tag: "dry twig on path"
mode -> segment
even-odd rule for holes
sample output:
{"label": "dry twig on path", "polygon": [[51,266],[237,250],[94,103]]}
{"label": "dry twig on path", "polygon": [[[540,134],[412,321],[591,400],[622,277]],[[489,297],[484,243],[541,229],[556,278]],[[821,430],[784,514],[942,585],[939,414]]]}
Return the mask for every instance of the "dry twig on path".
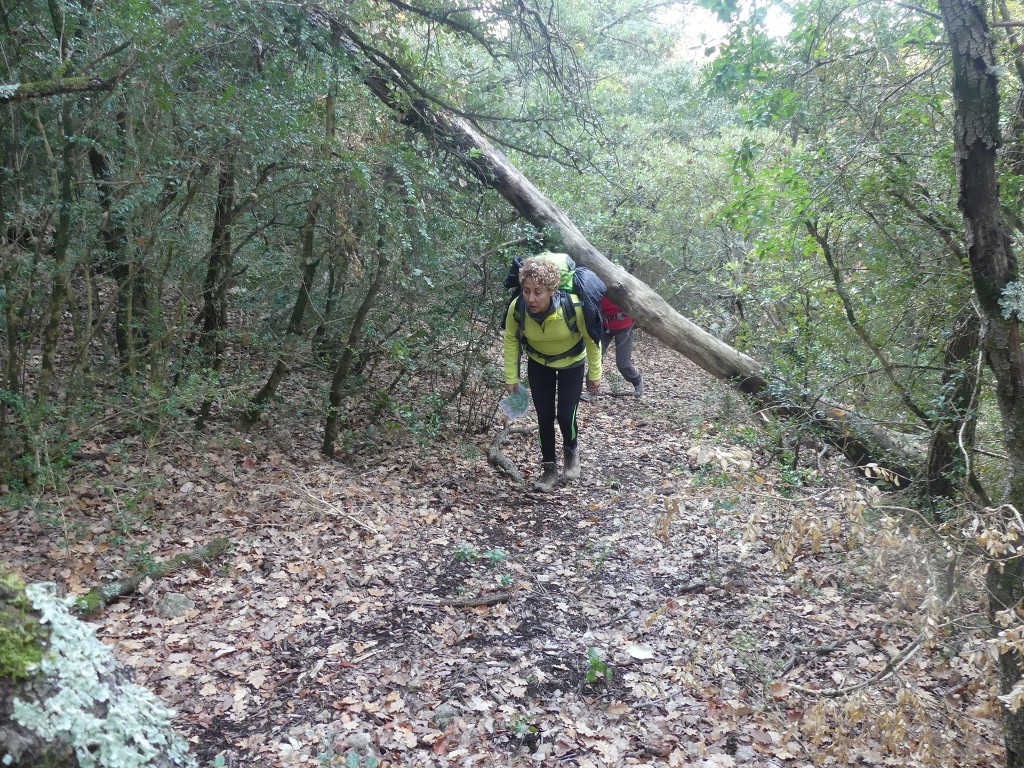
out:
{"label": "dry twig on path", "polygon": [[847,644],[867,637],[864,633],[855,633],[839,640],[834,643],[827,645],[796,646],[792,657],[776,676],[776,679],[783,677],[794,669],[802,655],[812,655],[821,656],[829,654],[844,648]]}
{"label": "dry twig on path", "polygon": [[790,689],[803,693],[832,698],[843,696],[863,689],[881,682],[893,675],[898,671],[926,645],[926,641],[934,634],[929,628],[921,633],[906,649],[891,660],[884,669],[864,682],[842,688],[816,689],[795,684],[789,685]]}
{"label": "dry twig on path", "polygon": [[381,532],[368,523],[359,519],[328,501],[323,495],[319,495],[315,493],[299,479],[298,483],[302,489],[307,499],[315,503],[330,514],[345,517],[360,527],[378,536]]}
{"label": "dry twig on path", "polygon": [[507,602],[511,599],[513,593],[496,593],[475,598],[448,598],[440,597],[433,600],[421,599],[415,598],[408,601],[412,605],[432,607],[448,606],[457,607],[474,607],[489,606]]}

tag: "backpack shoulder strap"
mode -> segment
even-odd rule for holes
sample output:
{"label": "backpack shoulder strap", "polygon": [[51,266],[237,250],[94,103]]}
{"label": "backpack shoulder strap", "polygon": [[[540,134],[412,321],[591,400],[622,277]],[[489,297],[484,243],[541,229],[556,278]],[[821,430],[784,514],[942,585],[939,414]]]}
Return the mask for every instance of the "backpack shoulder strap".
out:
{"label": "backpack shoulder strap", "polygon": [[581,306],[583,302],[581,298],[575,294],[563,291],[560,291],[566,300],[562,305],[565,322],[571,333],[576,334],[580,333],[577,315],[577,308]]}
{"label": "backpack shoulder strap", "polygon": [[519,293],[515,300],[513,311],[513,318],[516,324],[516,331],[517,339],[522,343],[522,338],[525,328],[525,301],[521,292]]}
{"label": "backpack shoulder strap", "polygon": [[[565,321],[571,332],[575,334],[579,332],[576,309],[583,303],[579,297],[562,289],[557,290],[553,299],[562,310]],[[517,329],[517,335],[521,342],[525,327],[525,301],[521,293],[516,300],[513,315]]]}

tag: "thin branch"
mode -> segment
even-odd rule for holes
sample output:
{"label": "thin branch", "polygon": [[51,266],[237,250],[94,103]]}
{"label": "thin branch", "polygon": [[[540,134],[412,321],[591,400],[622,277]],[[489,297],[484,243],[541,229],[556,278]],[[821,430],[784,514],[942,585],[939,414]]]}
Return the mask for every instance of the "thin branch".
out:
{"label": "thin branch", "polygon": [[414,105],[418,101],[433,105],[470,121],[488,120],[526,124],[539,122],[535,118],[496,114],[487,114],[463,109],[441,98],[418,84],[405,67],[393,57],[382,50],[370,44],[355,32],[350,26],[318,9],[321,15],[315,18],[328,23],[332,28],[339,32],[382,72],[391,74],[391,83],[404,91]]}
{"label": "thin branch", "polygon": [[344,517],[367,531],[376,535],[380,535],[380,531],[365,521],[359,519],[326,500],[323,495],[315,493],[298,478],[297,481],[307,499],[315,503],[331,515]]}
{"label": "thin branch", "polygon": [[596,34],[604,36],[609,29],[625,22],[628,20],[647,14],[655,10],[676,5],[676,0],[667,0],[663,2],[657,2],[632,10],[625,14],[621,15],[602,25],[595,30]]}
{"label": "thin branch", "polygon": [[945,224],[923,210],[910,198],[902,192],[896,189],[889,189],[890,196],[899,201],[909,211],[939,236],[956,258],[958,263],[963,264],[966,258],[962,245],[958,237],[959,231],[956,227]]}
{"label": "thin branch", "polygon": [[[975,474],[971,453],[965,443],[965,434],[971,420],[964,417],[957,435],[957,442],[965,463],[965,473],[973,490],[978,494],[985,506],[991,506],[991,501],[979,478]],[[968,405],[968,410],[976,408],[981,387],[982,379],[982,367],[984,359],[984,351],[979,351],[975,371],[975,385],[971,394],[971,399]]]}
{"label": "thin branch", "polygon": [[430,607],[450,606],[455,607],[475,607],[490,606],[507,602],[511,599],[513,593],[495,593],[474,598],[440,597],[432,600],[416,598],[411,598],[407,602],[412,605]]}
{"label": "thin branch", "polygon": [[227,538],[219,537],[204,546],[185,553],[178,554],[168,560],[147,565],[131,576],[119,579],[109,584],[95,588],[75,600],[75,610],[84,614],[92,614],[120,598],[134,593],[146,578],[160,579],[188,567],[194,567],[213,560],[228,551],[232,545]]}
{"label": "thin branch", "polygon": [[842,275],[834,260],[828,240],[828,232],[821,233],[814,222],[807,220],[806,225],[809,233],[819,245],[832,275],[836,290],[843,304],[848,321],[857,335],[877,358],[890,382],[898,392],[904,405],[922,420],[926,424],[931,424],[932,419],[910,399],[909,394],[897,378],[894,368],[882,349],[875,344],[857,318],[843,280]]}
{"label": "thin branch", "polygon": [[[360,72],[367,70],[362,61],[368,61],[373,67],[373,71],[365,73],[363,79],[377,97],[394,110],[403,114],[420,113],[433,107],[473,123],[477,130],[498,145],[537,158],[546,159],[577,170],[579,166],[558,157],[526,148],[494,134],[484,128],[480,122],[495,122],[534,125],[561,122],[561,117],[555,116],[546,119],[505,114],[488,114],[462,108],[453,104],[420,85],[407,69],[392,56],[369,43],[344,21],[331,15],[322,8],[307,5],[306,10],[314,23],[328,26],[348,55],[351,64]],[[405,100],[401,102],[396,92],[404,94]],[[576,109],[576,114],[583,120],[583,115]]]}
{"label": "thin branch", "polygon": [[934,19],[941,21],[942,19],[941,15],[919,6],[903,2],[894,2],[893,5],[904,8]]}
{"label": "thin branch", "polygon": [[491,57],[496,59],[500,57],[495,53],[489,40],[479,31],[479,24],[472,25],[452,17],[458,14],[469,15],[469,9],[447,9],[443,12],[436,10],[423,9],[400,0],[385,0],[392,6],[441,25],[459,34],[467,35],[488,52]]}
{"label": "thin branch", "polygon": [[908,663],[925,644],[925,641],[931,637],[933,631],[929,629],[920,634],[902,653],[893,658],[885,668],[869,679],[861,683],[843,688],[817,689],[795,684],[789,684],[790,689],[809,694],[832,698],[844,696],[877,684],[892,676]]}
{"label": "thin branch", "polygon": [[803,654],[820,656],[829,654],[842,649],[849,643],[858,640],[867,638],[869,636],[861,632],[850,635],[828,645],[795,646],[792,658],[775,676],[776,679],[783,677],[791,671],[795,666]]}

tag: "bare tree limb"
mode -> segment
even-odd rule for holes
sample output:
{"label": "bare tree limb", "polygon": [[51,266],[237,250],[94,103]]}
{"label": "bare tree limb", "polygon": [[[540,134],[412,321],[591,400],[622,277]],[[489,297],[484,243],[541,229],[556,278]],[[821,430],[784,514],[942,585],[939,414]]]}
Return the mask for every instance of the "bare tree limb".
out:
{"label": "bare tree limb", "polygon": [[927,425],[931,425],[932,419],[911,399],[909,394],[896,375],[893,365],[883,350],[874,342],[857,316],[840,270],[836,264],[828,238],[828,230],[822,233],[815,222],[806,219],[805,224],[809,233],[818,244],[832,276],[836,291],[843,305],[847,320],[856,334],[874,355],[882,367],[890,383],[899,394],[904,405]]}
{"label": "bare tree limb", "polygon": [[111,91],[116,80],[106,80],[94,77],[71,77],[51,80],[9,84],[0,84],[0,103],[13,103],[51,96],[94,91]]}

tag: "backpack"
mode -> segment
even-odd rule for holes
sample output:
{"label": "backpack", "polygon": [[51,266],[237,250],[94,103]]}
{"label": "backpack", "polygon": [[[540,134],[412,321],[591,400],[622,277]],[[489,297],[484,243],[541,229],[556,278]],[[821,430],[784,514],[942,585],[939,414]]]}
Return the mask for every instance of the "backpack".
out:
{"label": "backpack", "polygon": [[[558,288],[570,296],[572,307],[582,304],[586,330],[593,341],[600,343],[603,331],[603,317],[600,306],[606,291],[606,286],[599,276],[587,267],[577,266],[571,257],[563,253],[544,252],[537,256],[555,261],[562,270],[562,279]],[[514,315],[518,328],[518,333],[521,342],[525,323],[525,302],[522,297],[519,279],[519,270],[525,258],[516,255],[513,259],[504,282],[505,288],[514,291],[517,297]],[[580,333],[577,323],[575,311],[564,311],[567,325],[572,333]]]}

